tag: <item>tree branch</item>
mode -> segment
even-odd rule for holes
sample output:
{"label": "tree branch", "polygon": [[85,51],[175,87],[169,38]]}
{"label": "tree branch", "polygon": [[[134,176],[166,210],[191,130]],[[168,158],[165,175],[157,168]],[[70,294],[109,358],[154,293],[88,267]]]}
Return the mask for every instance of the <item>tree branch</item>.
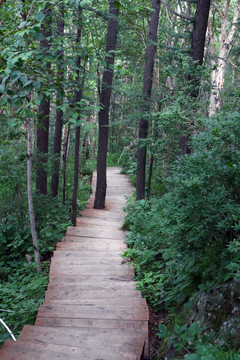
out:
{"label": "tree branch", "polygon": [[161,4],[172,13],[177,16],[187,21],[191,21],[191,18],[183,15],[179,14],[167,5],[165,2],[161,0]]}
{"label": "tree branch", "polygon": [[2,4],[3,4],[4,0],[0,0],[0,8]]}

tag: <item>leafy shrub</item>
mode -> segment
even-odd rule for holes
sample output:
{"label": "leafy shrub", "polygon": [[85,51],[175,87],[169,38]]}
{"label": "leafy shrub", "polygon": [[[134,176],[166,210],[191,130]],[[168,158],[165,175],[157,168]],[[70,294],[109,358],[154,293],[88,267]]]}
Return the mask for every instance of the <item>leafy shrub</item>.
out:
{"label": "leafy shrub", "polygon": [[[232,275],[229,266],[233,265],[231,257],[238,242],[238,230],[236,226],[240,219],[240,173],[238,164],[240,163],[240,114],[232,114],[227,117],[222,116],[205,121],[205,131],[195,136],[192,142],[192,153],[178,159],[173,165],[169,166],[168,176],[164,179],[166,190],[165,194],[160,198],[152,198],[148,201],[142,200],[135,203],[131,202],[129,206],[126,221],[130,231],[127,242],[129,247],[125,254],[133,260],[137,274],[138,283],[145,296],[149,298],[156,309],[163,301],[169,306],[175,305],[188,299],[195,291],[199,291],[199,286],[212,282],[225,281]],[[239,252],[235,251],[234,264],[238,264],[240,259]]]}
{"label": "leafy shrub", "polygon": [[[4,283],[0,282],[0,301],[1,307],[0,312],[0,316],[7,324],[16,337],[19,334],[22,328],[26,324],[34,324],[35,319],[39,306],[43,302],[47,284],[48,278],[45,270],[40,274],[36,272],[36,268],[35,264],[30,264],[20,261],[22,262],[16,262],[11,266],[6,266],[3,268],[1,263],[1,276],[4,268],[5,271],[5,275],[8,281]],[[9,339],[10,335],[2,329],[0,329],[0,348],[4,340]]]}

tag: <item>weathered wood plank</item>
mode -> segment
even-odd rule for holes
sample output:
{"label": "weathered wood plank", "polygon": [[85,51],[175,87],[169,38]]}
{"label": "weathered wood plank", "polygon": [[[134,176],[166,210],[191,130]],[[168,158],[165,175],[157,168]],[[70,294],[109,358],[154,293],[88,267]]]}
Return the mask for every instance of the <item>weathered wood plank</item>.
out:
{"label": "weathered wood plank", "polygon": [[136,354],[128,353],[123,349],[118,350],[106,348],[86,348],[74,347],[59,345],[40,343],[35,342],[19,341],[15,342],[8,340],[10,341],[6,341],[2,349],[1,356],[1,360],[104,360],[137,360],[141,358]]}

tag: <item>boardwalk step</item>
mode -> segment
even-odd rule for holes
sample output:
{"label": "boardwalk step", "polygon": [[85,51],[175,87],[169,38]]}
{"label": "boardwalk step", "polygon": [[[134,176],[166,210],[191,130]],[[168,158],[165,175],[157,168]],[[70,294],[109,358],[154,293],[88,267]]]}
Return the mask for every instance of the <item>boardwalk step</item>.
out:
{"label": "boardwalk step", "polygon": [[127,353],[124,349],[118,350],[107,348],[97,348],[75,347],[59,345],[38,343],[36,342],[20,341],[14,342],[9,340],[4,343],[1,354],[1,360],[114,360],[137,360],[141,358],[136,354],[131,353]]}
{"label": "boardwalk step", "polygon": [[110,245],[114,243],[114,245],[118,244],[119,243],[120,245],[124,245],[124,239],[115,238],[109,239],[111,238],[105,238],[89,237],[81,236],[80,232],[79,234],[71,235],[67,235],[61,240],[64,242],[74,242],[84,244],[99,244],[97,245],[104,244],[110,244]]}
{"label": "boardwalk step", "polygon": [[46,292],[46,296],[45,298],[49,300],[50,299],[60,300],[64,298],[67,299],[92,299],[97,298],[101,299],[116,298],[124,298],[129,297],[131,296],[133,300],[133,303],[135,298],[141,298],[141,296],[139,292],[135,291],[127,290],[107,291],[108,290],[100,291],[85,291],[83,292],[76,289],[75,290],[69,291],[50,291],[50,290]]}
{"label": "boardwalk step", "polygon": [[54,275],[60,274],[77,275],[83,273],[81,274],[92,275],[99,275],[97,276],[104,275],[110,276],[125,275],[131,275],[133,278],[134,274],[133,269],[129,267],[120,265],[102,265],[101,267],[97,265],[78,265],[58,264],[54,264],[53,262],[53,265],[50,270],[50,274],[56,274]]}
{"label": "boardwalk step", "polygon": [[64,250],[75,251],[73,250],[80,251],[99,251],[97,250],[104,251],[111,251],[115,250],[119,253],[123,252],[126,250],[126,246],[120,243],[116,242],[106,243],[100,241],[95,243],[83,242],[79,243],[75,242],[74,244],[74,242],[68,243],[70,242],[64,242],[58,243],[57,248],[57,250]]}
{"label": "boardwalk step", "polygon": [[99,282],[91,281],[87,280],[89,281],[79,283],[75,282],[74,284],[69,283],[65,283],[65,284],[60,282],[56,284],[52,284],[51,281],[48,286],[48,290],[52,290],[71,291],[72,288],[76,289],[80,291],[91,291],[89,290],[97,291],[99,290],[116,291],[120,289],[130,290],[135,291],[136,289],[136,283],[132,281],[126,282],[117,281],[113,282],[104,281],[100,280]]}
{"label": "boardwalk step", "polygon": [[123,239],[125,238],[124,233],[120,230],[111,229],[107,228],[103,229],[97,226],[97,223],[96,225],[91,227],[92,228],[80,226],[82,227],[73,227],[69,226],[66,234],[69,235],[78,235],[86,237],[96,238],[113,239]]}
{"label": "boardwalk step", "polygon": [[137,320],[139,321],[132,320],[110,319],[83,319],[63,317],[55,318],[38,316],[35,325],[40,326],[57,327],[61,326],[75,328],[73,327],[82,328],[91,328],[116,329],[135,330],[139,330],[147,334],[148,330],[147,322],[144,320]]}
{"label": "boardwalk step", "polygon": [[52,327],[32,326],[26,325],[23,329],[19,338],[20,340],[38,342],[48,344],[60,345],[85,348],[105,348],[114,349],[120,352],[123,348],[127,353],[132,352],[140,356],[141,354],[145,334],[138,330],[132,331],[112,329],[75,328],[73,329],[62,327]]}
{"label": "boardwalk step", "polygon": [[94,319],[105,319],[140,320],[148,320],[148,310],[144,303],[136,305],[136,307],[116,306],[109,306],[93,305],[95,306],[87,305],[67,305],[63,304],[59,305],[41,305],[39,309],[38,316],[47,317],[53,317],[57,318],[59,317],[85,319],[83,318]]}
{"label": "boardwalk step", "polygon": [[124,297],[120,298],[116,298],[98,299],[100,298],[94,299],[63,299],[57,300],[53,299],[45,300],[42,305],[59,305],[63,304],[70,305],[88,305],[93,306],[97,305],[106,306],[104,305],[114,306],[119,305],[120,307],[124,306],[129,308],[134,306],[140,304],[146,305],[146,299],[138,298],[134,298],[134,302],[132,297]]}

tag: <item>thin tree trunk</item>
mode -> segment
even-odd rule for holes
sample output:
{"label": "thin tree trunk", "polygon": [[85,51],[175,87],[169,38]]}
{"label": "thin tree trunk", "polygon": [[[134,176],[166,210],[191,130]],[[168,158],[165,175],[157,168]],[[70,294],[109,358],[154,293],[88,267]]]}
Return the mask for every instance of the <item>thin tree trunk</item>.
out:
{"label": "thin tree trunk", "polygon": [[65,206],[66,200],[66,187],[67,169],[68,158],[69,152],[70,136],[71,124],[69,123],[67,127],[67,134],[65,140],[63,151],[62,162],[63,160],[63,185],[62,189],[63,199],[63,203]]}
{"label": "thin tree trunk", "polygon": [[[51,182],[51,192],[53,197],[56,197],[58,195],[59,177],[60,158],[62,137],[63,119],[63,113],[62,109],[57,108],[56,112],[55,133],[54,137],[53,158],[53,172]],[[64,72],[62,67],[64,60],[64,54],[63,49],[57,51],[58,64],[57,66],[58,78],[59,84],[57,92],[57,107],[61,105],[63,101],[64,95]],[[64,3],[60,3],[59,8],[60,13],[57,23],[58,36],[63,38],[64,34]]]}
{"label": "thin tree trunk", "polygon": [[[77,208],[77,196],[78,192],[79,174],[79,162],[80,140],[80,114],[77,119],[76,125],[75,140],[75,149],[74,172],[74,184],[72,202],[72,213],[71,220],[74,226],[76,226]],[[78,54],[76,61],[77,84],[77,88],[75,96],[75,101],[78,106],[82,96],[82,89],[84,84],[85,70],[82,76],[82,80],[80,85],[80,72],[81,58]],[[76,43],[77,47],[80,44],[82,32],[81,19],[82,13],[82,9],[79,4],[78,13],[78,27]],[[86,64],[85,62],[84,69],[85,69]]]}
{"label": "thin tree trunk", "polygon": [[152,87],[153,76],[154,62],[154,58],[156,50],[157,35],[159,19],[160,5],[160,0],[152,0],[152,12],[149,27],[148,41],[148,45],[146,51],[146,57],[145,64],[143,85],[142,104],[141,109],[142,117],[139,124],[139,144],[137,154],[137,182],[136,186],[137,194],[137,200],[143,199],[145,196],[145,183],[146,161],[146,145],[141,143],[143,139],[144,141],[147,137],[148,127],[148,120],[146,119],[146,115],[150,108],[150,103]]}
{"label": "thin tree trunk", "polygon": [[71,220],[74,226],[76,226],[77,208],[77,195],[78,191],[79,173],[79,159],[80,139],[80,125],[78,125],[77,127],[76,125],[75,144],[75,152],[74,171],[74,184],[72,202],[72,213]]}
{"label": "thin tree trunk", "polygon": [[33,205],[32,188],[32,131],[31,120],[29,117],[27,120],[27,127],[28,143],[27,141],[28,147],[28,152],[27,156],[28,160],[27,165],[28,193],[28,197],[29,215],[31,231],[34,252],[34,256],[37,267],[38,272],[41,272],[41,267],[40,256],[36,231],[35,220]]}
{"label": "thin tree trunk", "polygon": [[113,71],[112,66],[114,63],[115,52],[117,41],[118,17],[119,11],[115,5],[115,1],[111,0],[110,4],[109,15],[108,30],[107,34],[106,51],[106,56],[105,58],[106,66],[103,73],[101,93],[100,96],[100,101],[101,109],[99,113],[99,125],[98,146],[97,169],[97,181],[94,205],[94,208],[99,209],[103,209],[105,206],[105,202],[107,183],[106,174],[107,152],[108,148],[109,118],[109,111],[112,88],[113,75]]}
{"label": "thin tree trunk", "polygon": [[[36,190],[41,194],[47,194],[47,160],[48,148],[49,128],[50,106],[50,97],[44,94],[41,102],[39,108],[39,112],[37,128],[37,154],[36,177]],[[42,51],[45,56],[48,56],[48,54],[50,47],[49,37],[51,37],[51,29],[50,25],[52,17],[52,11],[48,2],[47,7],[45,21],[42,25],[41,30],[43,38],[40,42],[40,46]],[[49,60],[46,65],[46,69],[42,71],[48,72],[50,77],[51,62],[50,64]]]}
{"label": "thin tree trunk", "polygon": [[220,38],[220,48],[218,56],[218,60],[216,70],[213,70],[211,78],[212,88],[210,97],[209,110],[209,116],[213,115],[221,109],[221,91],[223,88],[225,72],[227,61],[228,56],[232,47],[232,43],[237,29],[238,29],[238,21],[240,14],[240,0],[238,0],[236,6],[234,10],[234,15],[231,28],[227,34],[229,10],[230,0],[227,0],[225,6],[223,14],[217,6],[217,8],[220,12],[222,20]]}
{"label": "thin tree trunk", "polygon": [[147,193],[147,199],[151,198],[150,197],[151,189],[151,184],[153,169],[154,157],[151,153],[150,165],[149,170],[148,182]]}

